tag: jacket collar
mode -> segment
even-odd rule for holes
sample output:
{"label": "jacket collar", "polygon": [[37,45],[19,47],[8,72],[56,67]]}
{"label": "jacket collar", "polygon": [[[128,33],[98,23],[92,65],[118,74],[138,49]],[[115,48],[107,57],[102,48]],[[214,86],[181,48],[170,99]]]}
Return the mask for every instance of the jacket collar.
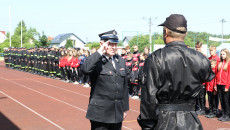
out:
{"label": "jacket collar", "polygon": [[177,45],[181,46],[185,46],[187,45],[183,42],[185,41],[172,41],[174,42],[167,43],[166,46],[173,46]]}

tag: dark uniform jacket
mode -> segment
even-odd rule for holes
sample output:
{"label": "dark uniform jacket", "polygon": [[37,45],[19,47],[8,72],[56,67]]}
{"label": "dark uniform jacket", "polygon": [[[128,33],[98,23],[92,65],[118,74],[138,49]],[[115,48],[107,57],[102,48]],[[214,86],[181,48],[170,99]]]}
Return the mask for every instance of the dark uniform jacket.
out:
{"label": "dark uniform jacket", "polygon": [[108,61],[108,60],[105,56],[101,56],[98,52],[95,52],[85,60],[85,62],[81,67],[82,71],[86,74],[90,74],[91,86],[90,98],[86,117],[87,118],[94,121],[106,123],[119,123],[123,121],[123,113],[128,110],[129,110],[128,91],[127,81],[126,77],[125,60],[121,58],[122,57],[116,55],[114,59],[116,70],[113,66],[112,63]]}
{"label": "dark uniform jacket", "polygon": [[[138,121],[140,125],[143,129],[150,130],[163,130],[198,130],[203,129],[201,124],[194,110],[195,109],[195,99],[199,92],[201,88],[201,84],[207,81],[211,81],[214,77],[209,60],[205,56],[199,52],[189,48],[187,48],[184,42],[177,41],[169,43],[162,49],[157,50],[148,57],[145,62],[144,69],[144,78],[143,80],[144,84],[142,87],[140,111],[140,116],[138,117]],[[176,104],[176,106],[180,105],[185,107],[193,110],[183,110],[183,107],[179,111],[175,110],[162,111],[159,107],[163,105],[164,106],[169,106],[168,109],[173,109],[172,106]],[[192,108],[187,107],[192,105]]]}

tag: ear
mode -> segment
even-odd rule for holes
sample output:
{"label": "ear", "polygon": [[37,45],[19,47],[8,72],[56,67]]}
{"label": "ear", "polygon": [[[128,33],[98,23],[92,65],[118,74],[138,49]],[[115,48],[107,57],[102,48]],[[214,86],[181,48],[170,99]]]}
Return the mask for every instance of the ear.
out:
{"label": "ear", "polygon": [[166,29],[165,27],[165,37],[167,37],[168,31],[167,27]]}
{"label": "ear", "polygon": [[100,41],[100,46],[105,42],[101,41]]}

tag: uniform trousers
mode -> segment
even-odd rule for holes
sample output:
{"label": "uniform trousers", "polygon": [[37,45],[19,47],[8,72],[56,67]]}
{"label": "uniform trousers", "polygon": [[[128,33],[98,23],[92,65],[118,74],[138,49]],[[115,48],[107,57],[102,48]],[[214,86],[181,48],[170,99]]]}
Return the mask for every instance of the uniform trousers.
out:
{"label": "uniform trousers", "polygon": [[103,123],[90,120],[91,124],[91,130],[121,130],[122,125],[122,121],[121,123]]}

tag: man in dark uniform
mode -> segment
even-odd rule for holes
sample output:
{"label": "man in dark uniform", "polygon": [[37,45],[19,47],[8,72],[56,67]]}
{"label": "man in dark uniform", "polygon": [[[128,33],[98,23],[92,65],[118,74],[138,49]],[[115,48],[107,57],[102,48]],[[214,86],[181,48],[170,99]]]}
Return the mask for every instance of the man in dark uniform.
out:
{"label": "man in dark uniform", "polygon": [[100,47],[97,52],[94,53],[86,59],[84,64],[81,67],[82,71],[90,76],[91,86],[90,98],[86,118],[90,119],[91,125],[91,130],[121,130],[122,122],[126,115],[126,111],[130,110],[129,109],[128,92],[126,73],[125,60],[119,56],[115,54],[117,48],[118,38],[116,35],[116,30],[111,30],[113,31],[106,32],[98,35],[101,39],[100,43]]}
{"label": "man in dark uniform", "polygon": [[161,129],[168,130],[203,130],[202,126],[195,111],[195,105],[196,97],[201,89],[201,84],[207,81],[211,81],[214,77],[209,60],[201,53],[189,48],[185,45],[184,40],[187,30],[187,21],[183,15],[173,14],[168,17],[164,23],[158,26],[164,26],[163,31],[163,38],[166,45],[165,47],[154,52],[146,59],[144,67],[144,78],[142,79],[144,84],[142,88],[140,110],[140,115],[138,118],[138,122],[142,129],[147,130],[154,130],[152,129],[161,130]]}

